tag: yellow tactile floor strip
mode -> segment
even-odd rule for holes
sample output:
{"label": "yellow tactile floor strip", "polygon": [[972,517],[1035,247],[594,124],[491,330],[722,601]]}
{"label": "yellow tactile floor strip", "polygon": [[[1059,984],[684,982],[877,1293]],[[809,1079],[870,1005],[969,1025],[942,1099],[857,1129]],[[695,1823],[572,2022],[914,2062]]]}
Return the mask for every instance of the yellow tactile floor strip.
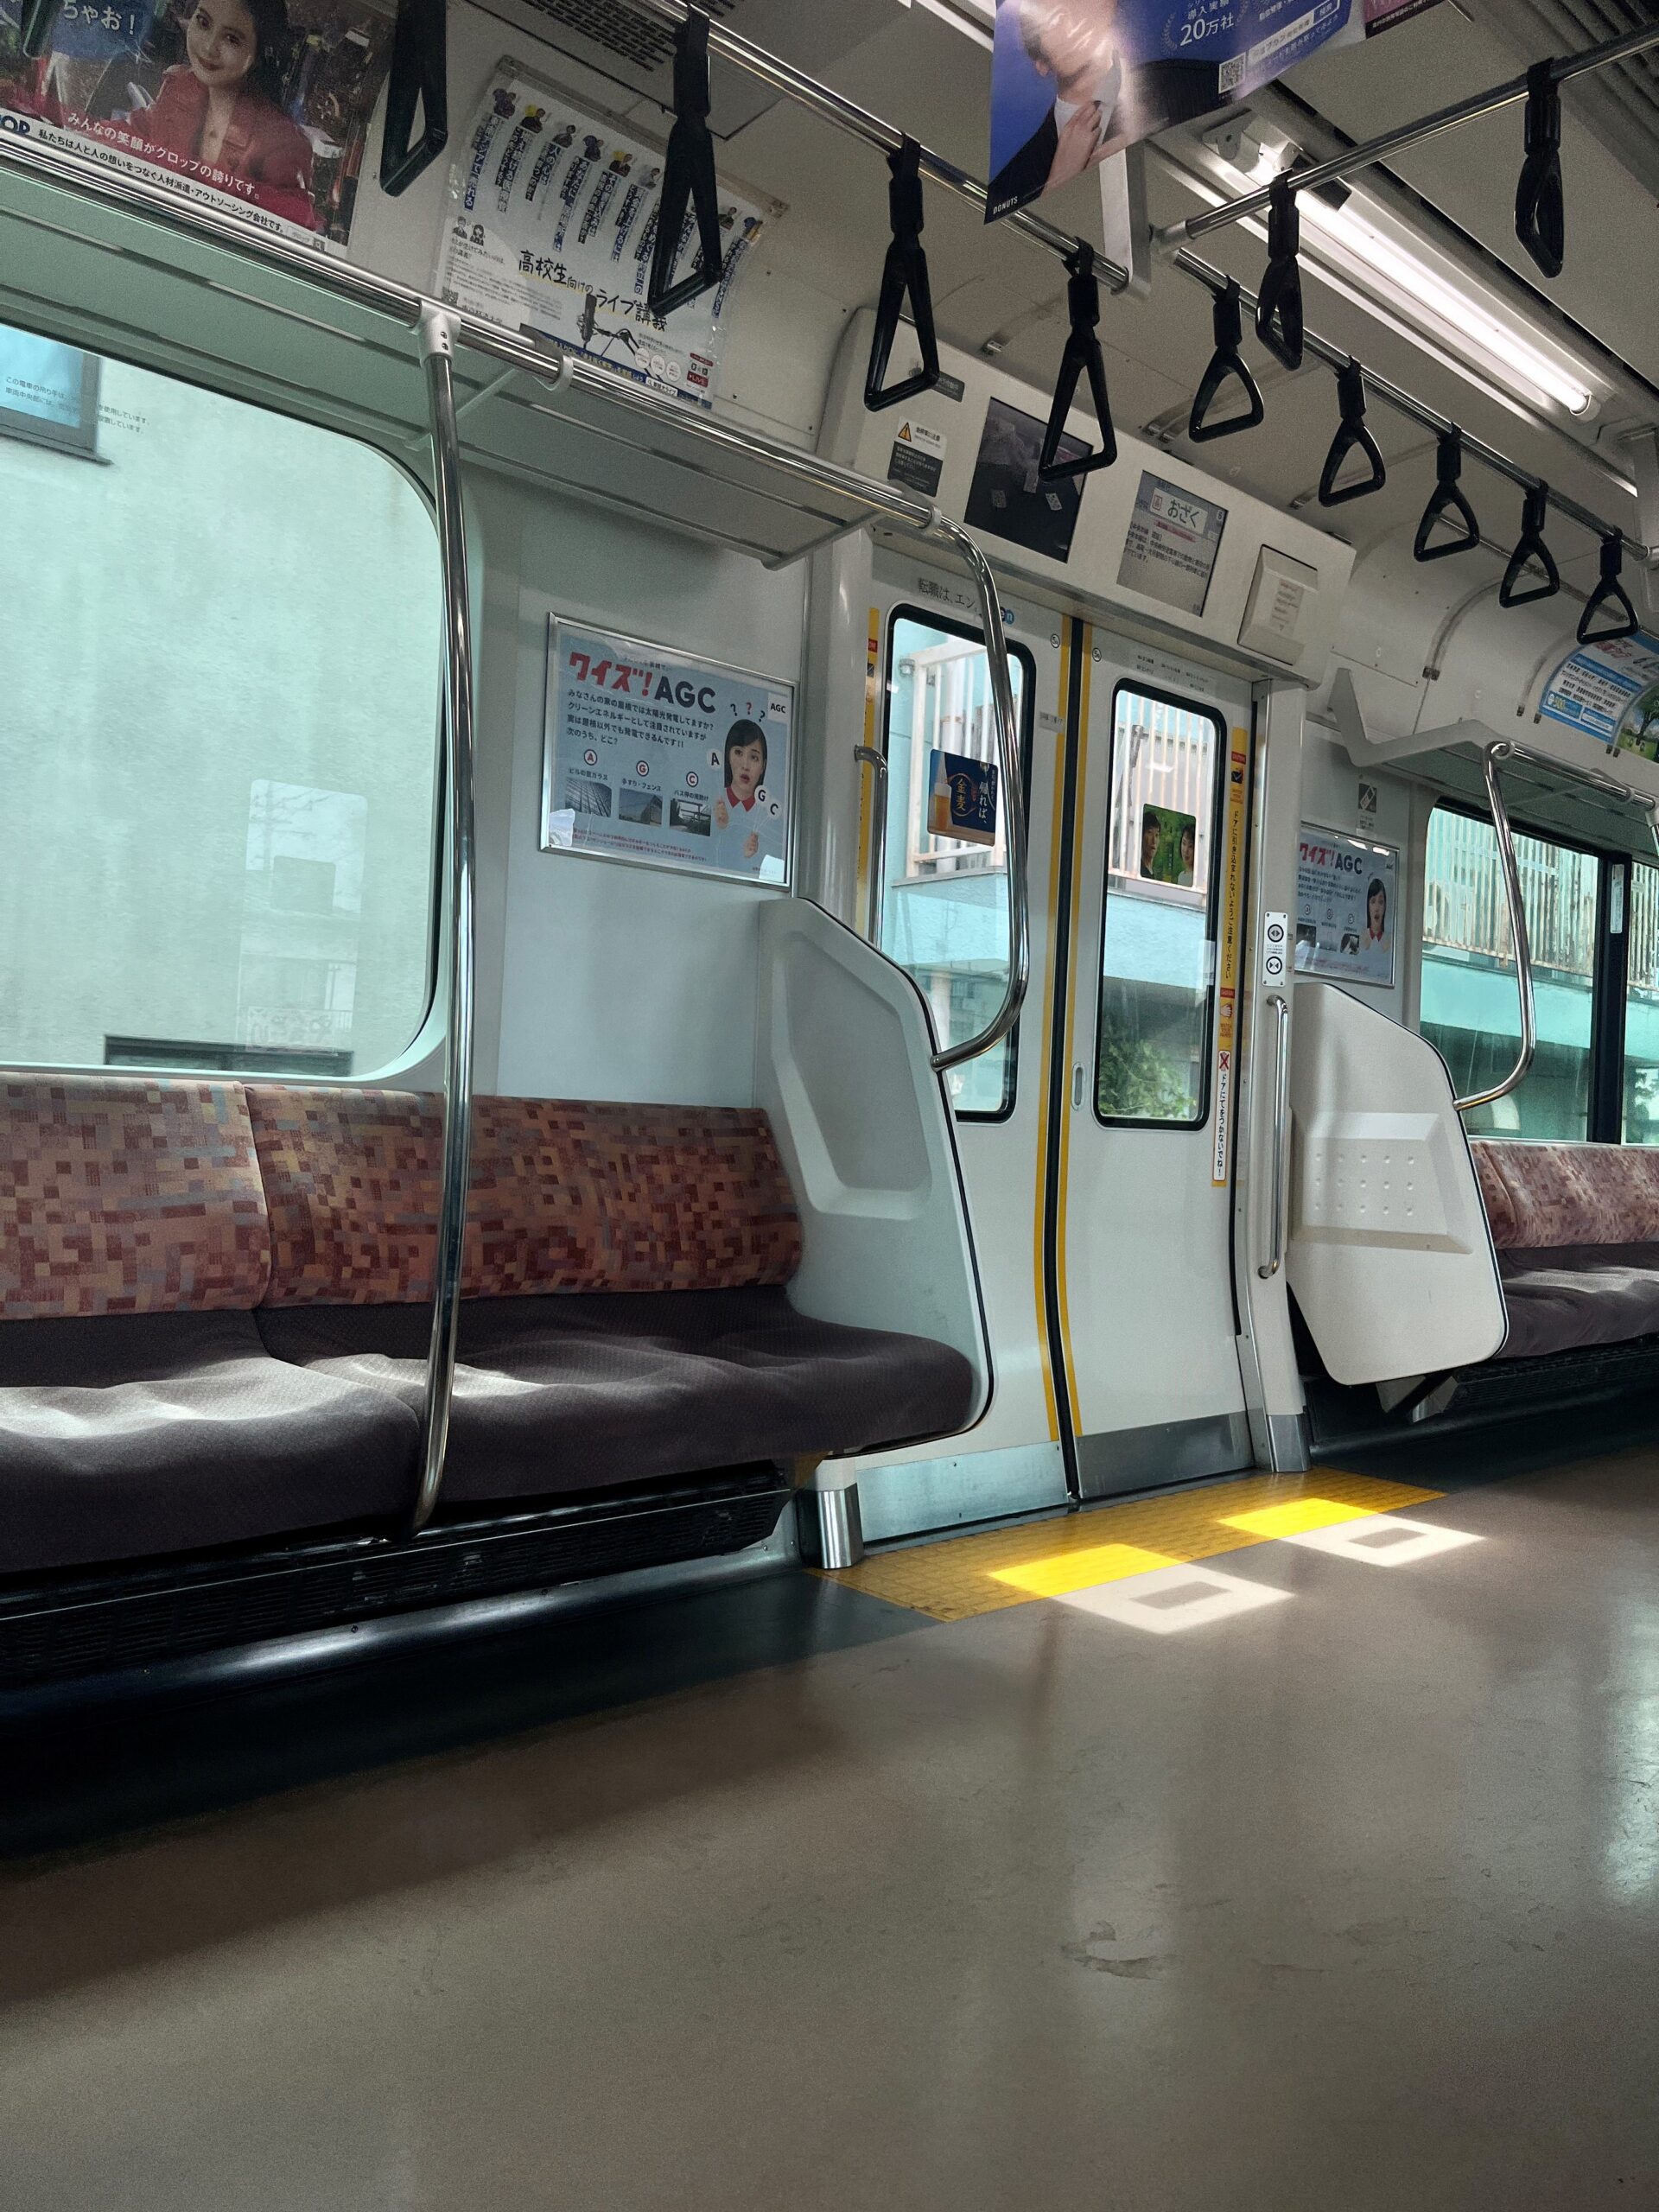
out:
{"label": "yellow tactile floor strip", "polygon": [[1155,1498],[1095,1507],[1066,1517],[884,1552],[831,1579],[947,1623],[1228,1553],[1282,1537],[1430,1502],[1442,1493],[1328,1469],[1298,1476],[1257,1475]]}

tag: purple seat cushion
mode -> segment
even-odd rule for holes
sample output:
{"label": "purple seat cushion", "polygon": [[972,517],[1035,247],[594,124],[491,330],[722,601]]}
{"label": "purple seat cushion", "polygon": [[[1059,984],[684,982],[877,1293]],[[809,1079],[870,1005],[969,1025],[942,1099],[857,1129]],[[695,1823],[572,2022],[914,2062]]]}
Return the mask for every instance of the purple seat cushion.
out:
{"label": "purple seat cushion", "polygon": [[1505,1249],[1497,1255],[1510,1318],[1510,1332],[1497,1357],[1507,1360],[1630,1341],[1659,1333],[1659,1250],[1650,1244],[1591,1244],[1568,1247]]}

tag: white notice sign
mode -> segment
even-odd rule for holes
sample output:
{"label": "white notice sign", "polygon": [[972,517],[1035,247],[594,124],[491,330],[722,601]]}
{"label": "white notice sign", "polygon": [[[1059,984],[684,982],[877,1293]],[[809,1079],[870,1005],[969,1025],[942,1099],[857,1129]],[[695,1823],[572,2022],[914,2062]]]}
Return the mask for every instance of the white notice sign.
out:
{"label": "white notice sign", "polygon": [[1143,473],[1119,571],[1118,584],[1191,615],[1202,615],[1216,563],[1228,510],[1202,499],[1148,473]]}

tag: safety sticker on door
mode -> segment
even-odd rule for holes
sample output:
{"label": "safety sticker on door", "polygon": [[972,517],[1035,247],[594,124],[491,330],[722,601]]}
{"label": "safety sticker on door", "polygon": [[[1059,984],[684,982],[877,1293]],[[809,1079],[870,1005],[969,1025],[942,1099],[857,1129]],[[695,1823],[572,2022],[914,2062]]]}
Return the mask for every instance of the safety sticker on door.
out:
{"label": "safety sticker on door", "polygon": [[899,425],[892,450],[887,480],[932,499],[938,495],[941,484],[947,447],[945,435],[908,416]]}

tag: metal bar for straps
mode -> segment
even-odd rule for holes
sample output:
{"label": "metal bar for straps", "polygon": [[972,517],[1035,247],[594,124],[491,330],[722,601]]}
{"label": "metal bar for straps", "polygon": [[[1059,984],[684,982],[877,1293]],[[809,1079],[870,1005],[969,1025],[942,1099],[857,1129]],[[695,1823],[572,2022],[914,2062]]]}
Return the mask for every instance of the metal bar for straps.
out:
{"label": "metal bar for straps", "polygon": [[454,1392],[463,1269],[470,1161],[474,1014],[474,701],[469,576],[453,375],[456,318],[440,308],[428,308],[420,322],[420,339],[429,401],[445,615],[442,664],[448,834],[449,950],[443,1092],[444,1132],[432,1325],[421,1422],[419,1488],[411,1516],[411,1533],[418,1533],[430,1520],[441,1493]]}
{"label": "metal bar for straps", "polygon": [[1024,793],[1018,721],[1000,599],[993,574],[982,551],[967,531],[948,517],[938,515],[932,533],[955,549],[971,575],[978,594],[995,726],[1008,869],[1008,970],[1003,1000],[990,1023],[977,1036],[935,1053],[932,1065],[942,1074],[991,1050],[1008,1035],[1020,1019],[1029,982],[1029,906]]}
{"label": "metal bar for straps", "polygon": [[1483,772],[1498,848],[1501,869],[1516,964],[1522,1035],[1516,1061],[1508,1075],[1492,1088],[1454,1101],[1459,1113],[1498,1102],[1517,1090],[1531,1070],[1537,1046],[1535,992],[1529,931],[1512,829],[1501,788],[1498,770],[1500,760],[1515,756],[1517,747],[1501,741],[1486,747],[1483,754]]}
{"label": "metal bar for straps", "polygon": [[[1524,73],[1370,140],[1321,163],[1287,174],[1293,194],[1314,189],[1384,162],[1451,129],[1527,99],[1529,78]],[[1659,45],[1659,24],[1650,24],[1554,62],[1553,73],[1557,85],[1635,56]],[[1270,186],[1245,193],[1159,232],[1160,242],[1197,239],[1268,207]]]}

